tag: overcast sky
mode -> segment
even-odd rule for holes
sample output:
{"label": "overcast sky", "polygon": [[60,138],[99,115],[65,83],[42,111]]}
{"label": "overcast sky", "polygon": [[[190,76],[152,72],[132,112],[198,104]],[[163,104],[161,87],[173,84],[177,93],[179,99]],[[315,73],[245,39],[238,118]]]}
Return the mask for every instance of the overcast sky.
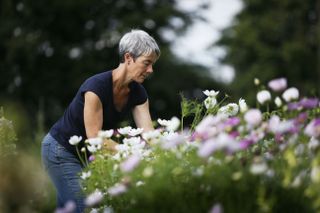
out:
{"label": "overcast sky", "polygon": [[202,64],[210,68],[214,77],[219,80],[226,82],[230,82],[233,78],[234,74],[233,67],[222,65],[218,63],[218,58],[224,55],[225,51],[220,48],[212,48],[212,44],[220,38],[220,31],[232,23],[234,15],[238,13],[241,10],[242,6],[241,0],[179,0],[178,5],[182,10],[193,11],[200,3],[209,2],[209,9],[200,13],[210,22],[197,21],[194,25],[190,27],[186,34],[181,38],[176,38],[173,47],[173,51],[180,57],[184,59]]}

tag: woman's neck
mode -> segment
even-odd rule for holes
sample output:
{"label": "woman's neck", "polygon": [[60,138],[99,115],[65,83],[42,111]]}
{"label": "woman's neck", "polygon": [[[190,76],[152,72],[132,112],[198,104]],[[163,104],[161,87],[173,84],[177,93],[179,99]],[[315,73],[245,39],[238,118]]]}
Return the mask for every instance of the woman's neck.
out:
{"label": "woman's neck", "polygon": [[132,81],[128,75],[127,71],[123,64],[120,64],[117,68],[112,71],[112,73],[113,87],[117,89],[123,89],[128,88],[130,82]]}

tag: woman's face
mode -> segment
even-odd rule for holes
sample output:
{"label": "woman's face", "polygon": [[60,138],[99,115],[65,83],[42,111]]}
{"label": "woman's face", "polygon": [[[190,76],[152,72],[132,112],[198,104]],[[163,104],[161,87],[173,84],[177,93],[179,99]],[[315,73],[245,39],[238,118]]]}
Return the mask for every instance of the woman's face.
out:
{"label": "woman's face", "polygon": [[139,83],[143,83],[143,82],[153,71],[153,66],[157,59],[157,55],[154,53],[153,53],[149,55],[142,55],[135,59],[134,61],[133,57],[128,66],[129,72],[132,73],[133,79],[135,81]]}

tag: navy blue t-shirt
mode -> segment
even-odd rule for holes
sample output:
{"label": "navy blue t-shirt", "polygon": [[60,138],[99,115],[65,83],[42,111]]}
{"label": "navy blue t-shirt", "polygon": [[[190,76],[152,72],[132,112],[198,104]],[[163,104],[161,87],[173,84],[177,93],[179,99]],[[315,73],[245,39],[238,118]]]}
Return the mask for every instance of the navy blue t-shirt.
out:
{"label": "navy blue t-shirt", "polygon": [[69,144],[70,137],[75,135],[82,136],[81,146],[83,146],[83,142],[87,138],[84,123],[84,94],[88,91],[94,92],[99,98],[102,104],[103,110],[103,124],[102,129],[105,130],[113,129],[117,128],[117,124],[124,119],[134,106],[145,103],[148,97],[146,91],[142,85],[136,82],[131,82],[129,85],[130,91],[127,103],[121,112],[117,111],[113,102],[113,90],[112,71],[107,71],[93,76],[89,78],[83,83],[62,117],[54,124],[49,133],[63,146],[68,150],[76,155],[76,151],[75,146]]}

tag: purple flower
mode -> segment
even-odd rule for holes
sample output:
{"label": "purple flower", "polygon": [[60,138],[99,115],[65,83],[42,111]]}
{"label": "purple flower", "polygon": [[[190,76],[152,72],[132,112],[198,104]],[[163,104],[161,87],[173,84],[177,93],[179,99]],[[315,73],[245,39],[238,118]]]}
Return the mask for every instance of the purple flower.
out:
{"label": "purple flower", "polygon": [[241,134],[237,131],[233,131],[229,133],[229,136],[233,137],[231,138],[236,138]]}
{"label": "purple flower", "polygon": [[299,103],[300,106],[306,109],[312,109],[318,106],[319,102],[320,101],[316,98],[304,98],[300,100]]}
{"label": "purple flower", "polygon": [[232,126],[237,126],[240,122],[240,118],[236,117],[232,117],[228,119],[225,121],[225,124],[228,126],[234,127]]}
{"label": "purple flower", "polygon": [[90,155],[89,160],[89,162],[91,162],[95,160],[95,156],[94,155]]}
{"label": "purple flower", "polygon": [[281,91],[287,88],[287,80],[284,78],[280,78],[272,80],[268,83],[268,85],[272,90],[276,92]]}
{"label": "purple flower", "polygon": [[293,111],[293,110],[297,110],[301,109],[300,104],[296,102],[291,102],[293,103],[288,103],[288,110]]}
{"label": "purple flower", "polygon": [[274,137],[276,142],[279,143],[283,141],[283,139],[284,139],[282,134],[278,133],[274,135],[276,136]]}
{"label": "purple flower", "polygon": [[247,149],[250,145],[254,143],[252,140],[248,139],[242,139],[244,140],[240,141],[240,149],[245,150],[243,149]]}
{"label": "purple flower", "polygon": [[306,112],[302,112],[304,113],[301,113],[296,117],[294,122],[296,126],[298,124],[303,124],[307,119],[308,118],[308,114]]}

